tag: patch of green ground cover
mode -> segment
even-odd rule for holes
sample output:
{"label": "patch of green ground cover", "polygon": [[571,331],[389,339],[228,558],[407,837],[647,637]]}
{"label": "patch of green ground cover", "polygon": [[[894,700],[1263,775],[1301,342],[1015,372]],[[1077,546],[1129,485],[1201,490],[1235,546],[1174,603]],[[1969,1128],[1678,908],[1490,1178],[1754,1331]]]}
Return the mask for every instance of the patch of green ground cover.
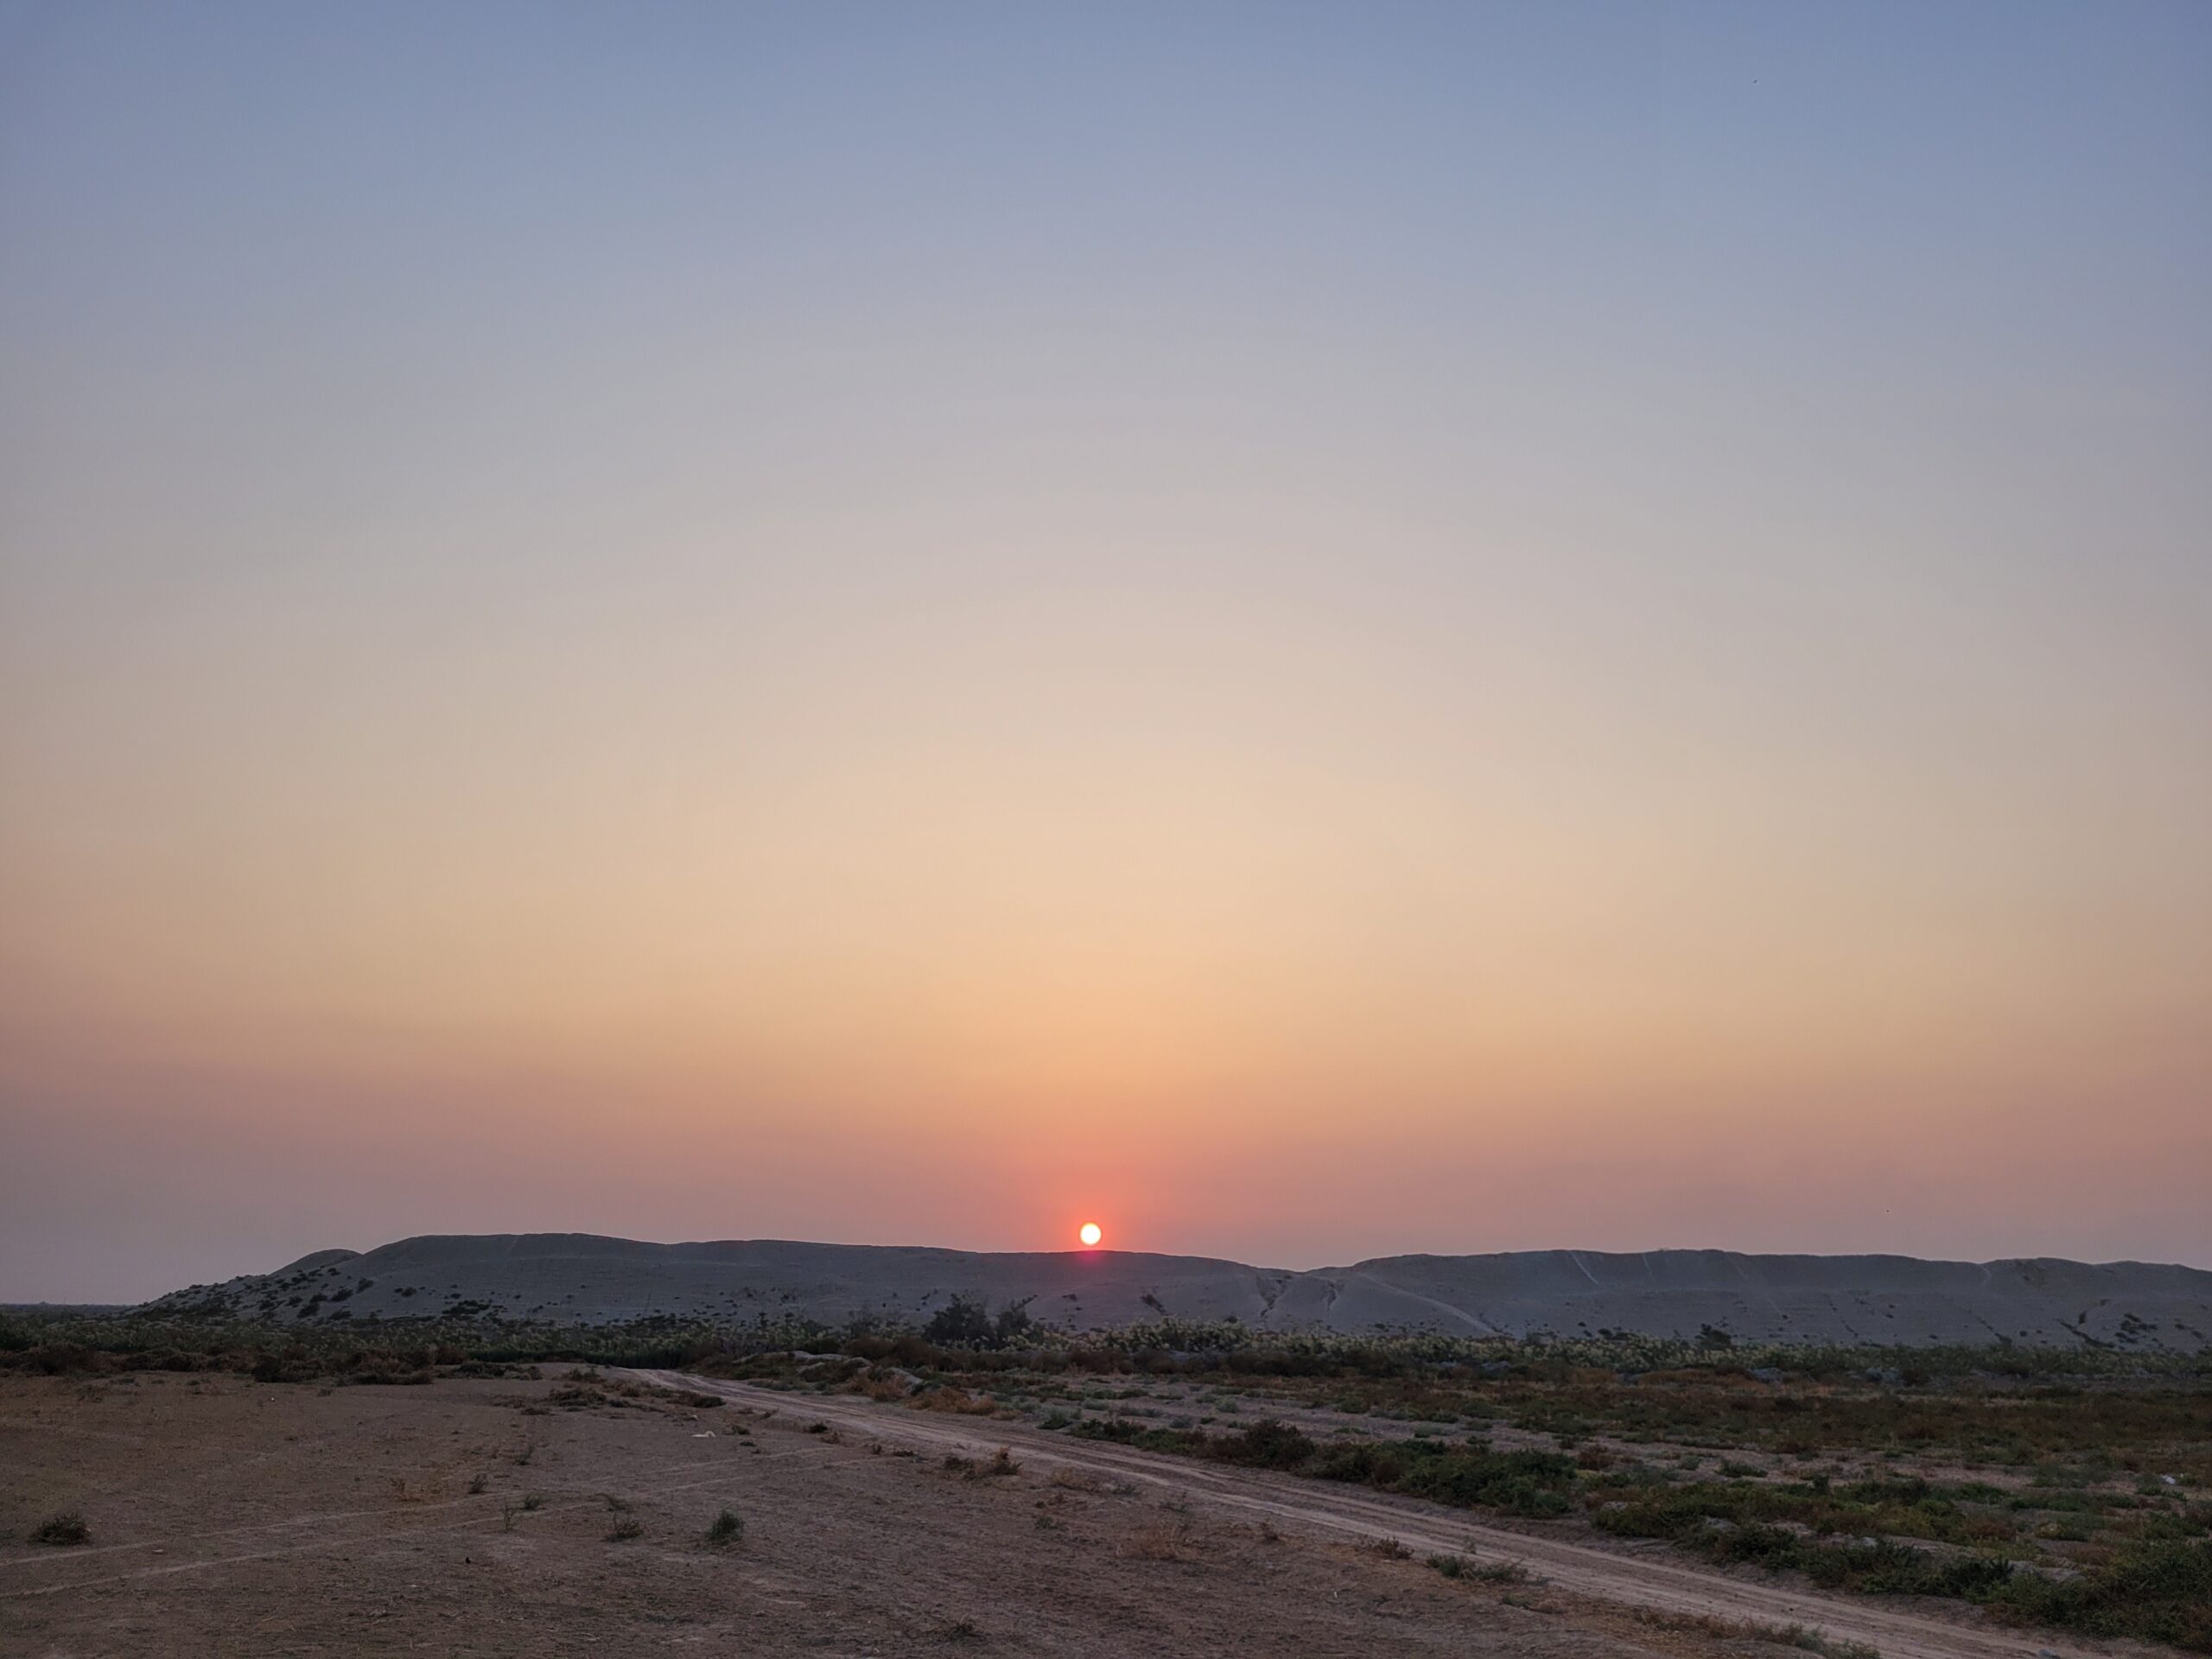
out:
{"label": "patch of green ground cover", "polygon": [[1319,1441],[1294,1427],[1267,1421],[1235,1433],[1211,1436],[1196,1430],[1145,1427],[1125,1420],[1089,1420],[1069,1429],[1077,1437],[1116,1441],[1146,1450],[1189,1456],[1353,1484],[1459,1507],[1484,1507],[1523,1516],[1563,1516],[1572,1510],[1577,1477],[1573,1459],[1547,1452],[1497,1452],[1476,1444],[1435,1440]]}
{"label": "patch of green ground cover", "polygon": [[1365,1383],[1351,1394],[1340,1381],[1320,1391],[1294,1380],[1248,1383],[1249,1389],[1278,1401],[1385,1416],[1408,1410],[1497,1421],[1571,1443],[1599,1435],[1632,1444],[1663,1443],[1713,1451],[1753,1450],[1782,1456],[1900,1453],[1941,1457],[1971,1465],[2030,1468],[2056,1461],[2101,1458],[2104,1474],[2148,1469],[2212,1478],[2212,1394],[2199,1377],[2133,1379],[2093,1387],[2025,1383],[1984,1377],[1910,1389],[1821,1382],[1801,1376],[1774,1384],[1716,1372],[1626,1379],[1584,1373],[1567,1377],[1421,1378]]}
{"label": "patch of green ground cover", "polygon": [[[2019,1567],[2004,1541],[2018,1536],[2018,1526],[1993,1505],[1961,1497],[1994,1491],[1906,1480],[1776,1486],[1698,1482],[1654,1491],[1600,1486],[1587,1493],[1596,1526],[1620,1535],[1659,1538],[1714,1561],[1801,1571],[1823,1587],[1878,1594],[1917,1594],[1962,1599],[2017,1618],[2103,1635],[2140,1637],[2212,1653],[2212,1515],[2172,1510],[2132,1524],[2072,1576],[2058,1578]],[[1939,1555],[1895,1541],[1901,1536],[1955,1545],[1974,1553]]]}
{"label": "patch of green ground cover", "polygon": [[1602,1529],[1630,1536],[1678,1537],[1720,1521],[1742,1529],[1786,1522],[1823,1538],[1834,1535],[1910,1537],[1975,1548],[2009,1542],[2019,1537],[2019,1526],[2001,1508],[1960,1497],[1959,1491],[1917,1479],[1873,1479],[1836,1484],[1823,1477],[1800,1482],[1689,1480],[1658,1488],[1606,1476],[1598,1476],[1585,1490],[1584,1501]]}
{"label": "patch of green ground cover", "polygon": [[2166,1642],[2191,1651],[2212,1653],[2212,1544],[2170,1539],[2152,1539],[2136,1542],[2078,1577],[2057,1580],[2032,1574],[2017,1574],[1986,1598],[1986,1604],[2024,1619],[2104,1636],[2131,1636]]}
{"label": "patch of green ground cover", "polygon": [[[1621,1535],[1656,1538],[1715,1562],[1801,1572],[1823,1587],[1885,1595],[1925,1595],[1967,1600],[2011,1618],[2102,1635],[2139,1636],[2212,1653],[2212,1542],[2194,1511],[2175,1510],[2062,1580],[2018,1567],[2013,1557],[2019,1534],[2005,1493],[1982,1482],[1947,1486],[1913,1478],[1853,1481],[1692,1480],[1643,1464],[1590,1472],[1563,1454],[1433,1440],[1318,1441],[1296,1427],[1269,1421],[1231,1434],[1151,1427],[1125,1420],[1089,1420],[1069,1432],[1151,1450],[1351,1483],[1449,1505],[1541,1518],[1586,1508],[1599,1528]],[[1902,1537],[1955,1547],[1941,1554],[1897,1541]]]}

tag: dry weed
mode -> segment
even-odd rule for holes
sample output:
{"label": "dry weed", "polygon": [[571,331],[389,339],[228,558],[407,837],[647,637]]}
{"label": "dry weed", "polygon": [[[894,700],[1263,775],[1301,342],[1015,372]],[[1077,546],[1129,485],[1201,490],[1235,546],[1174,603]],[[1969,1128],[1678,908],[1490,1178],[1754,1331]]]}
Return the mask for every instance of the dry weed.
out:
{"label": "dry weed", "polygon": [[1187,1520],[1179,1517],[1147,1526],[1133,1535],[1121,1551],[1127,1559],[1160,1561],[1185,1561],[1196,1560],[1194,1532]]}

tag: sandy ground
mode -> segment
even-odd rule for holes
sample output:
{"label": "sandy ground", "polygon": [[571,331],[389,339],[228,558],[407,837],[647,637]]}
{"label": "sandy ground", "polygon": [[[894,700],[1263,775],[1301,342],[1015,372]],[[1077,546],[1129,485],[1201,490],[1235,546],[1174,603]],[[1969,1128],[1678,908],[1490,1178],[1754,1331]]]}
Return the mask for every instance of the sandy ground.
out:
{"label": "sandy ground", "polygon": [[[156,1373],[105,1382],[24,1377],[0,1383],[0,1656],[143,1654],[906,1653],[949,1649],[1037,1654],[1780,1655],[1771,1643],[1648,1623],[1632,1606],[1821,1624],[1901,1659],[1979,1659],[2090,1649],[1723,1578],[1677,1564],[1482,1528],[1446,1510],[1048,1434],[1023,1426],[688,1380],[728,1400],[714,1410],[667,1402],[549,1410],[558,1379],[442,1382],[425,1387],[320,1389]],[[1421,1562],[1431,1550],[1527,1562],[1535,1583],[1447,1580]],[[91,1543],[60,1548],[23,1541],[35,1523],[64,1509],[83,1513]],[[725,1506],[744,1516],[742,1541],[718,1549],[702,1535]],[[947,1455],[985,1462],[1004,1445],[1020,1467],[1004,1476],[946,1467]],[[1412,1557],[1391,1560],[1369,1545],[1383,1535],[1402,1540]]]}

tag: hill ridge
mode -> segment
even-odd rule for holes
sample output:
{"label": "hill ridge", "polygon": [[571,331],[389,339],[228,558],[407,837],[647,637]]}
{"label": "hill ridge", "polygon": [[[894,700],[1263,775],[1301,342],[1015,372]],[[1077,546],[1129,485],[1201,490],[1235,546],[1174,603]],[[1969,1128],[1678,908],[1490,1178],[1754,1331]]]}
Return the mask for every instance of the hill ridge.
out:
{"label": "hill ridge", "polygon": [[918,1324],[957,1296],[1027,1307],[1042,1325],[1075,1332],[1168,1318],[1239,1321],[1258,1331],[1526,1336],[1628,1334],[1694,1338],[1708,1331],[1758,1342],[2088,1345],[2195,1352],[2212,1344],[2212,1271],[2169,1264],[2015,1257],[1974,1263],[1885,1255],[1762,1254],[1693,1249],[1619,1253],[1561,1249],[1459,1255],[1411,1253],[1306,1270],[1258,1267],[1223,1258],[1115,1250],[984,1252],[924,1245],[852,1245],[777,1239],[700,1240],[661,1243],[585,1233],[423,1234],[360,1252],[320,1250],[273,1272],[180,1291],[146,1305],[147,1312],[196,1312],[289,1324],[450,1316],[595,1325],[657,1315],[742,1325],[800,1318],[834,1326],[861,1318]]}

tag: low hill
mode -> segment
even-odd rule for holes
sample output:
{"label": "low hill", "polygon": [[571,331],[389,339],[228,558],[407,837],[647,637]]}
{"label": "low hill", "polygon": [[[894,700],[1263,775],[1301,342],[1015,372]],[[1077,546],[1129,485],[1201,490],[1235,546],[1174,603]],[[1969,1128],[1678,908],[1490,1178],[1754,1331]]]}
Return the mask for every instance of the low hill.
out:
{"label": "low hill", "polygon": [[1039,1322],[1068,1331],[1123,1325],[1160,1318],[1238,1321],[1265,1331],[1427,1332],[1471,1336],[1628,1333],[1695,1338],[1709,1327],[1740,1340],[1815,1343],[2100,1344],[2146,1351],[2203,1351],[2212,1340],[2212,1273],[2183,1267],[2029,1259],[1965,1264],[1885,1255],[1762,1255],[1696,1249],[1619,1254],[1562,1250],[1455,1256],[1400,1255],[1307,1272],[1259,1268],[1219,1259],[1112,1251],[1001,1254],[762,1240],[664,1244],[576,1234],[416,1236],[363,1253],[322,1250],[271,1273],[174,1293],[147,1309],[322,1325],[357,1319],[451,1317],[602,1325],[658,1315],[749,1325],[794,1317],[837,1326],[862,1315],[917,1325],[957,1296],[999,1308],[1022,1303]]}

